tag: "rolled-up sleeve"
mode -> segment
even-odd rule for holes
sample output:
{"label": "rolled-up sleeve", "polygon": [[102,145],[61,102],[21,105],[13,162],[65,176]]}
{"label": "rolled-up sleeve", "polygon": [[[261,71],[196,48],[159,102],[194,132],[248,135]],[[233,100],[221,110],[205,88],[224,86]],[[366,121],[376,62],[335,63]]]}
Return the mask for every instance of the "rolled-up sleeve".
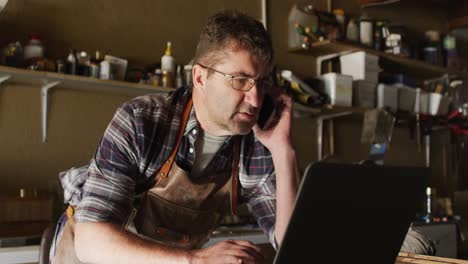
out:
{"label": "rolled-up sleeve", "polygon": [[276,187],[275,189],[276,183],[274,173],[265,181],[259,184],[254,195],[252,195],[247,204],[249,210],[256,219],[259,225],[267,236],[270,242],[276,250],[277,248],[277,244],[274,235],[276,216]]}
{"label": "rolled-up sleeve", "polygon": [[242,188],[242,200],[246,203],[249,210],[254,217],[274,248],[277,249],[277,244],[274,235],[276,216],[276,175],[270,152],[255,138],[248,138],[242,143],[241,154],[241,161],[239,173],[240,181]]}
{"label": "rolled-up sleeve", "polygon": [[132,204],[135,194],[135,179],[138,173],[138,168],[139,152],[136,146],[138,146],[135,119],[133,108],[129,104],[125,104],[118,109],[106,130],[94,157],[91,161],[87,171],[87,177],[83,187],[81,200],[76,209],[75,218],[80,222],[90,221],[95,222],[110,222],[118,224],[124,223],[132,208]]}

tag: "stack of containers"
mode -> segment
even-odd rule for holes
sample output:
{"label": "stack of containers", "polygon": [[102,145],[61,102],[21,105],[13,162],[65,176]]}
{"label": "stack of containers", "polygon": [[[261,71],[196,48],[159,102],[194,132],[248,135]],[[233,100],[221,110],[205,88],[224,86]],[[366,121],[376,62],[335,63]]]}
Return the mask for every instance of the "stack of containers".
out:
{"label": "stack of containers", "polygon": [[351,53],[340,56],[341,72],[343,74],[353,76],[353,105],[364,107],[375,107],[376,103],[376,88],[378,84],[378,76],[380,71],[379,62],[379,57],[362,51]]}
{"label": "stack of containers", "polygon": [[330,105],[343,106],[348,106],[346,107],[352,106],[352,86],[353,80],[352,76],[346,75],[341,74],[332,72],[332,73],[323,74],[320,78],[324,84],[324,92],[329,96],[330,100]]}
{"label": "stack of containers", "polygon": [[398,109],[398,91],[399,87],[396,85],[391,84],[379,83],[377,89],[377,108],[383,108],[388,109],[393,112],[396,112]]}

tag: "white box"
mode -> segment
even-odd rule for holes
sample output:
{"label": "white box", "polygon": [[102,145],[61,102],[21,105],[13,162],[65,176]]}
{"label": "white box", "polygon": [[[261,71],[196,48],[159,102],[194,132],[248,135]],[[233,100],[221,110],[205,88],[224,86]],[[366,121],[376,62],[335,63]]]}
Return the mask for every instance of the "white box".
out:
{"label": "white box", "polygon": [[341,55],[340,58],[341,72],[342,74],[351,75],[355,81],[358,80],[366,80],[372,82],[377,82],[376,77],[380,71],[380,68],[378,64],[379,57],[362,51],[358,51],[353,53]]}
{"label": "white box", "polygon": [[125,78],[127,67],[128,61],[124,59],[109,55],[105,55],[104,60],[109,62],[111,65],[111,71],[113,75],[115,80],[125,80]]}
{"label": "white box", "polygon": [[352,106],[352,86],[353,80],[352,76],[335,73],[328,73],[324,74],[320,77],[324,82],[325,93],[330,96],[330,104],[340,106]]}
{"label": "white box", "polygon": [[426,114],[433,116],[446,115],[448,112],[451,101],[450,98],[449,98],[438,93],[424,93],[422,94],[421,95],[421,113]]}
{"label": "white box", "polygon": [[412,113],[424,113],[426,108],[427,103],[424,102],[428,101],[424,99],[425,92],[418,88],[410,87],[402,84],[398,84],[399,89],[398,90],[398,109],[404,111]]}
{"label": "white box", "polygon": [[398,91],[399,87],[397,86],[380,83],[377,87],[377,107],[380,108],[388,108],[392,111],[397,111],[398,109]]}

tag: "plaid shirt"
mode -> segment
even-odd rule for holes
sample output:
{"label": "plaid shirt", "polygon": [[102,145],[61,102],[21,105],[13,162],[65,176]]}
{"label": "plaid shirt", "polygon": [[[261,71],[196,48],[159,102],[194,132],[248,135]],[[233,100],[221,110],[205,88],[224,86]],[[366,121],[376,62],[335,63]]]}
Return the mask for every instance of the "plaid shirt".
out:
{"label": "plaid shirt", "polygon": [[[170,155],[176,140],[183,110],[191,94],[189,89],[181,88],[167,95],[147,95],[138,97],[123,104],[116,112],[105,132],[94,157],[86,167],[73,168],[59,175],[64,189],[65,202],[77,208],[75,215],[77,221],[110,222],[121,224],[125,223],[131,211],[135,197],[150,188],[154,180],[155,174]],[[275,247],[274,230],[276,207],[276,180],[271,154],[254,136],[252,132],[242,138],[239,166],[240,200],[245,203],[271,242]],[[201,128],[196,118],[193,107],[176,158],[176,163],[186,171],[190,171],[195,157],[194,144]],[[225,171],[230,165],[233,153],[233,140],[229,138],[214,157],[207,169],[213,173]]]}

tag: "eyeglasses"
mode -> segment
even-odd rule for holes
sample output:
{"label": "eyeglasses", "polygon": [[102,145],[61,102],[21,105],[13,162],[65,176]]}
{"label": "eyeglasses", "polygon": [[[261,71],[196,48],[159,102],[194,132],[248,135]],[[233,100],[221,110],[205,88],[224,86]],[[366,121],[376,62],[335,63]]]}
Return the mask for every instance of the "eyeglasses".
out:
{"label": "eyeglasses", "polygon": [[271,87],[271,83],[269,80],[265,79],[260,79],[256,80],[250,77],[244,76],[236,76],[232,75],[219,71],[215,69],[198,63],[201,67],[211,70],[217,73],[222,75],[230,81],[231,87],[232,88],[236,90],[244,91],[248,91],[251,90],[254,85],[257,84],[257,87],[265,89]]}

